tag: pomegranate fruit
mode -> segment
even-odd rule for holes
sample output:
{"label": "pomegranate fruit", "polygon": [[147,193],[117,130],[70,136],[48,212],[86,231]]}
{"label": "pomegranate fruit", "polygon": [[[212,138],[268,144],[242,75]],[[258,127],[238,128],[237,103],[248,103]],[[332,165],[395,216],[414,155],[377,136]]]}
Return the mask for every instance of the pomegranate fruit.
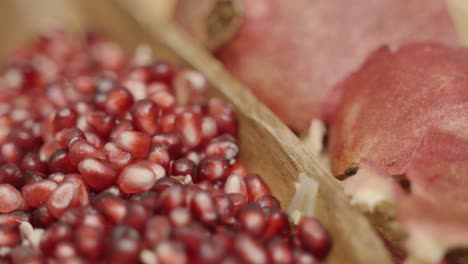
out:
{"label": "pomegranate fruit", "polygon": [[[207,99],[204,94],[208,81],[198,72],[162,62],[137,67],[120,54],[118,47],[99,35],[89,35],[83,44],[68,42],[66,35],[53,34],[41,37],[24,48],[29,51],[24,57],[13,56],[12,61],[20,60],[36,73],[38,81],[24,83],[20,89],[7,89],[8,93],[0,94],[0,102],[16,113],[8,112],[3,120],[0,115],[0,124],[7,134],[0,147],[0,247],[14,248],[4,256],[11,261],[30,261],[36,263],[135,263],[142,261],[165,263],[227,263],[234,261],[265,263],[270,260],[280,263],[295,258],[294,252],[299,251],[310,258],[322,259],[329,251],[313,238],[316,229],[306,229],[301,233],[295,232],[288,217],[259,175],[248,174],[247,167],[238,160],[240,151],[237,139],[237,124],[234,108],[219,99]],[[38,57],[45,58],[55,65],[60,77],[43,76],[44,69],[32,62]],[[305,241],[302,246],[288,243],[289,235]],[[331,238],[322,229],[317,229],[317,236],[327,241]],[[32,103],[17,105],[12,97],[20,97]],[[66,54],[52,52],[57,45],[67,50]],[[24,225],[27,221],[34,229],[23,234]],[[5,82],[8,87],[13,85],[0,73],[0,83]],[[20,73],[28,81],[29,71]],[[279,250],[274,255],[269,254],[268,249]],[[7,65],[7,71],[16,69],[14,65]]]}

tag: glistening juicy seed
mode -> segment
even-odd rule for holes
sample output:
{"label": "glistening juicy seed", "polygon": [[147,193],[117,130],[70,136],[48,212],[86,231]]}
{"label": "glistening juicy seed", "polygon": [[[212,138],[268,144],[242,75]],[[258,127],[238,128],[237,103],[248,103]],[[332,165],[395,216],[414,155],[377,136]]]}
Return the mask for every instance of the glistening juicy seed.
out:
{"label": "glistening juicy seed", "polygon": [[[240,146],[237,138],[237,121],[233,107],[219,99],[207,99],[204,94],[209,84],[199,72],[162,62],[138,66],[126,57],[117,45],[98,34],[90,33],[81,44],[73,42],[69,36],[59,31],[52,31],[26,46],[12,58],[12,62],[0,76],[0,104],[10,109],[0,114],[0,252],[9,252],[0,259],[15,263],[135,263],[143,260],[162,263],[293,263],[305,260],[318,262],[327,256],[331,243],[328,233],[315,219],[303,219],[296,231],[264,181],[256,174],[248,174],[247,168],[239,159]],[[10,82],[11,74],[16,74],[24,81],[20,84]],[[32,61],[46,60],[54,70]]]}

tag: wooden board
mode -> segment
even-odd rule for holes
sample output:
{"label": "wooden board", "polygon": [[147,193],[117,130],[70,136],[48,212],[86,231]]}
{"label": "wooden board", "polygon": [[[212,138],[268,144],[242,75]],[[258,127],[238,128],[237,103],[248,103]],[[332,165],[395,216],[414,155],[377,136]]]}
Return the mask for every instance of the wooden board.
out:
{"label": "wooden board", "polygon": [[[287,205],[294,193],[294,182],[299,172],[304,172],[320,183],[318,206],[316,211],[317,215],[330,231],[334,241],[333,250],[327,263],[391,263],[387,252],[365,217],[349,206],[348,202],[338,182],[321,168],[315,158],[296,136],[244,87],[223,69],[222,65],[192,39],[174,25],[158,19],[154,14],[154,8],[149,8],[147,0],[128,1],[124,0],[99,1],[85,0],[80,1],[64,0],[49,0],[42,2],[39,11],[33,1],[21,0],[14,3],[2,2],[0,10],[0,58],[19,42],[26,39],[46,20],[59,21],[61,26],[75,32],[80,32],[84,29],[91,28],[101,30],[119,43],[128,51],[132,51],[138,44],[148,43],[159,57],[190,65],[204,74],[212,85],[211,95],[222,97],[232,103],[236,108],[240,123],[241,159],[248,164],[250,170],[261,174],[283,205]],[[7,30],[2,20],[16,28]]]}

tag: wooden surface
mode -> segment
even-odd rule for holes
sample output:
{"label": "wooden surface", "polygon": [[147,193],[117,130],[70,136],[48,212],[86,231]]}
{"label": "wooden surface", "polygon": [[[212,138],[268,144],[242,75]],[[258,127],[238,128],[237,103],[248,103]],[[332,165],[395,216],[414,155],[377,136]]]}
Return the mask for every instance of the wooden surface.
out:
{"label": "wooden surface", "polygon": [[[27,38],[45,18],[60,21],[60,25],[77,33],[86,28],[94,28],[102,31],[118,42],[128,51],[133,50],[138,44],[145,43],[149,44],[160,58],[189,64],[204,74],[213,86],[212,95],[222,97],[232,103],[236,108],[240,123],[241,158],[249,167],[251,171],[260,173],[280,200],[283,206],[287,205],[294,193],[294,182],[299,172],[304,172],[320,183],[318,206],[316,211],[317,215],[330,231],[334,240],[333,251],[327,263],[390,263],[388,254],[365,217],[349,206],[338,182],[320,167],[313,156],[290,130],[281,123],[263,104],[259,103],[249,90],[244,87],[223,69],[222,65],[205,50],[197,45],[194,41],[175,26],[157,18],[154,14],[154,8],[148,8],[148,0],[128,1],[124,0],[102,1],[83,0],[74,2],[70,0],[47,0],[51,5],[41,5],[40,10],[30,5],[21,5],[22,11],[18,12],[18,4],[7,6],[5,1],[0,4],[0,28],[1,32],[0,57],[19,42]],[[15,24],[17,30],[6,30],[2,21]]]}

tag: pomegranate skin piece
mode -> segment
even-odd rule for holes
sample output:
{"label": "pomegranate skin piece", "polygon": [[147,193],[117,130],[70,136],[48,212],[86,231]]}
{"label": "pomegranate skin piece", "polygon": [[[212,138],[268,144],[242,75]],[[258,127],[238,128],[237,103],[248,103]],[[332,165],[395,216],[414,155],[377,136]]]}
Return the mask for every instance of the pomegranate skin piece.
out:
{"label": "pomegranate skin piece", "polygon": [[[74,42],[63,32],[53,31],[43,35],[13,55],[4,72],[0,72],[0,108],[9,113],[0,114],[0,245],[2,252],[1,261],[24,263],[229,263],[265,263],[271,259],[278,262],[312,258],[299,244],[285,243],[291,239],[300,240],[286,214],[259,175],[248,174],[248,168],[239,160],[240,144],[237,138],[237,121],[234,108],[217,98],[208,99],[204,94],[210,85],[201,73],[164,62],[140,63],[138,57],[145,56],[139,48],[134,61],[125,57],[119,47],[99,34],[90,33],[80,42]],[[26,66],[15,65],[17,60]],[[293,252],[304,252],[298,257]],[[271,255],[271,249],[279,252]]]}

